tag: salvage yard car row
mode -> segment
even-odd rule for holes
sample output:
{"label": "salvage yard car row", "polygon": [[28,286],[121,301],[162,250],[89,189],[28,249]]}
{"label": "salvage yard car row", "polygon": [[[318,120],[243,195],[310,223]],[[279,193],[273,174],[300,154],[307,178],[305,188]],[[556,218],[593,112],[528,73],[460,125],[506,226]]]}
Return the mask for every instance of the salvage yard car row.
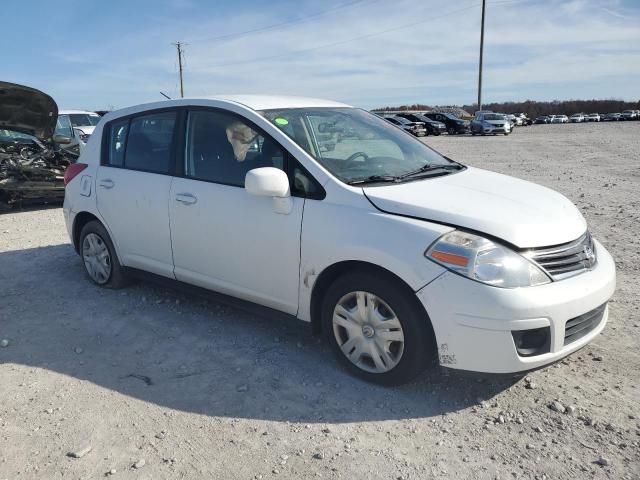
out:
{"label": "salvage yard car row", "polygon": [[640,120],[640,110],[626,110],[621,113],[610,113],[606,114],[602,113],[593,113],[589,114],[581,113],[577,113],[570,116],[564,115],[550,115],[540,116],[535,119],[533,123],[538,124],[576,123],[580,123],[608,121],[625,121]]}

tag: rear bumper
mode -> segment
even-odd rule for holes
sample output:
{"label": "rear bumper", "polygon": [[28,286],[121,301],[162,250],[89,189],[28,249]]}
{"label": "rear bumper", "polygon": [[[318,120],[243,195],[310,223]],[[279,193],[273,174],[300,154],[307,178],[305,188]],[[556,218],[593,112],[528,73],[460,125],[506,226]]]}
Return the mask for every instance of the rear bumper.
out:
{"label": "rear bumper", "polygon": [[[430,316],[437,341],[441,365],[451,368],[491,373],[505,373],[529,370],[554,362],[585,346],[603,330],[608,318],[608,307],[604,311],[599,321],[587,334],[565,344],[565,326],[567,322],[606,304],[614,292],[616,279],[614,261],[603,246],[596,242],[598,254],[598,262],[593,270],[571,278],[536,287],[513,289],[501,289],[476,282],[450,272],[444,274],[416,293]],[[550,335],[549,352],[531,356],[519,356],[514,340],[513,332],[547,327]]]}

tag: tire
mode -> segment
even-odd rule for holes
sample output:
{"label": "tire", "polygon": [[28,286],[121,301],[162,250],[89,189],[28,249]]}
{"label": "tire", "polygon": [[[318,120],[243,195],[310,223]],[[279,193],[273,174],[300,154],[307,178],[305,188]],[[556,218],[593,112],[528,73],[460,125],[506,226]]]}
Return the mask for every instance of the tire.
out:
{"label": "tire", "polygon": [[450,126],[447,130],[448,134],[451,135],[455,135],[456,133],[456,132],[455,128],[451,127]]}
{"label": "tire", "polygon": [[100,222],[94,220],[87,223],[82,229],[80,236],[79,250],[82,258],[86,274],[92,282],[99,286],[106,288],[117,289],[125,287],[130,283],[125,271],[118,259],[112,242],[108,233],[104,227]]}
{"label": "tire", "polygon": [[[389,386],[403,384],[411,381],[428,367],[436,357],[436,347],[429,319],[412,291],[393,277],[382,275],[377,271],[362,270],[346,274],[338,278],[327,290],[322,301],[321,316],[323,331],[339,362],[352,374],[367,381]],[[376,314],[373,322],[361,321],[360,312],[370,312],[366,306],[373,304]],[[357,363],[349,359],[342,348],[350,349]],[[333,322],[340,316],[339,322],[347,324],[348,328]],[[396,340],[383,339],[382,336],[392,336]],[[373,360],[372,351],[377,356],[377,362]],[[358,299],[364,308],[358,308]]]}

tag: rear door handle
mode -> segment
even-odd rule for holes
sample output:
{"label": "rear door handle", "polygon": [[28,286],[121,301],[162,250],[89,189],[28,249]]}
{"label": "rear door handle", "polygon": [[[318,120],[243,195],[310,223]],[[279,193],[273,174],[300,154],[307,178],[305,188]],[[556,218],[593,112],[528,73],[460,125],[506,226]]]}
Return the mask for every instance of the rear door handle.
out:
{"label": "rear door handle", "polygon": [[115,185],[115,183],[110,179],[104,179],[100,181],[99,185],[103,188],[110,189],[114,187]]}
{"label": "rear door handle", "polygon": [[197,197],[189,193],[180,193],[176,195],[175,200],[186,205],[192,205],[196,203],[197,203]]}

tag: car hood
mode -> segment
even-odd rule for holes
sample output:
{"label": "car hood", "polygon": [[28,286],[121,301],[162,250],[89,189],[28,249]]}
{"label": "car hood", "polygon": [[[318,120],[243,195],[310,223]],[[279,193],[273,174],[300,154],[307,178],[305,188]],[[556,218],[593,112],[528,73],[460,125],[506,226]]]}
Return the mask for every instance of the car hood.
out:
{"label": "car hood", "polygon": [[555,245],[575,240],[587,230],[586,222],[576,207],[564,196],[550,189],[523,180],[471,167],[463,171],[445,176],[392,185],[365,188],[364,192],[374,206],[385,212],[409,216],[484,233],[503,240],[519,248],[529,248]]}
{"label": "car hood", "polygon": [[58,112],[57,104],[50,96],[38,90],[26,86],[0,81],[0,129],[5,129],[32,135],[42,140],[49,140],[52,136],[55,129]]}

